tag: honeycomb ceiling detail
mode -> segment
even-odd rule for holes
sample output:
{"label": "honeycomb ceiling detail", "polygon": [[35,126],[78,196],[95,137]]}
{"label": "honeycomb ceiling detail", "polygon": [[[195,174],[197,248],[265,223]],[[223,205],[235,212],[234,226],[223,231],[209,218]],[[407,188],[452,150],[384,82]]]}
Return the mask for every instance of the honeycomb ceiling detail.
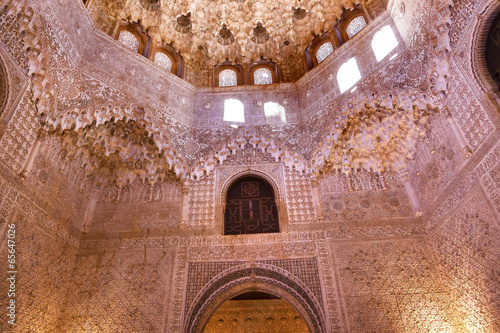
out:
{"label": "honeycomb ceiling detail", "polygon": [[[148,32],[152,39],[153,44],[171,44],[179,51],[186,61],[187,69],[191,71],[206,71],[216,64],[227,59],[239,63],[251,63],[263,57],[277,61],[280,66],[296,68],[296,64],[289,62],[296,62],[314,36],[330,30],[341,16],[344,8],[349,9],[360,3],[360,0],[311,0],[287,1],[209,0],[182,1],[150,0],[132,0],[121,6],[117,6],[112,0],[97,0],[91,5],[107,12],[107,17],[117,18],[118,20],[127,19],[131,22],[139,22]],[[96,26],[103,26],[98,21]]]}

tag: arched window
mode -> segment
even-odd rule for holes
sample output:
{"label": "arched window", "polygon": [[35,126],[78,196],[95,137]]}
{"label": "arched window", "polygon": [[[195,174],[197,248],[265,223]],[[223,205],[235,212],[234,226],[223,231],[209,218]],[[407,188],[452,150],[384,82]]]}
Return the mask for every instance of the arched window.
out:
{"label": "arched window", "polygon": [[271,84],[273,83],[273,79],[271,70],[267,68],[261,67],[262,68],[258,68],[253,72],[254,82],[255,85],[264,85]]}
{"label": "arched window", "polygon": [[225,121],[232,122],[243,122],[245,121],[244,114],[244,106],[242,102],[236,99],[226,99],[224,102],[224,116],[223,120]]}
{"label": "arched window", "polygon": [[219,87],[224,87],[237,86],[237,72],[231,69],[225,69],[219,72]]}
{"label": "arched window", "polygon": [[395,48],[398,46],[398,42],[391,27],[388,24],[378,31],[374,36],[371,43],[372,48],[376,57],[377,61],[380,61],[386,56]]}
{"label": "arched window", "polygon": [[316,54],[316,58],[318,62],[318,64],[320,63],[328,56],[334,51],[333,46],[331,42],[325,42],[317,49]]}
{"label": "arched window", "polygon": [[119,35],[118,40],[121,43],[134,52],[138,52],[139,46],[140,43],[138,38],[132,33],[126,30],[122,30]]}
{"label": "arched window", "polygon": [[341,93],[345,92],[347,90],[352,87],[355,83],[361,79],[361,75],[358,68],[355,58],[351,58],[340,67],[337,75],[337,79]]}
{"label": "arched window", "polygon": [[154,56],[154,63],[162,67],[168,71],[171,72],[172,68],[172,61],[169,56],[162,52],[156,52]]}
{"label": "arched window", "polygon": [[239,179],[229,187],[226,197],[226,203],[224,223],[224,234],[229,235],[267,233],[275,233],[279,232],[279,226],[278,213],[273,188],[267,182],[260,178],[254,177],[245,177]]}
{"label": "arched window", "polygon": [[265,116],[268,123],[274,123],[279,122],[286,123],[286,119],[285,110],[283,106],[278,103],[272,102],[268,102],[264,104],[264,106]]}
{"label": "arched window", "polygon": [[366,21],[364,17],[360,15],[361,16],[357,16],[351,20],[346,28],[346,32],[349,38],[353,37],[367,25]]}

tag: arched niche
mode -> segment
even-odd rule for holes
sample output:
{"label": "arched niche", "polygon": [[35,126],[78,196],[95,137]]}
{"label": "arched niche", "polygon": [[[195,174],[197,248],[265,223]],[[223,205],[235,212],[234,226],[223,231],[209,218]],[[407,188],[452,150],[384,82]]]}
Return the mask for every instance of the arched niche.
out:
{"label": "arched niche", "polygon": [[267,69],[271,73],[272,79],[270,84],[280,83],[279,82],[280,76],[279,78],[278,68],[275,62],[268,60],[264,58],[261,58],[260,60],[254,63],[250,64],[248,69],[249,71],[249,84],[251,85],[255,85],[254,81],[255,79],[254,75],[255,71],[261,68]]}
{"label": "arched niche", "polygon": [[327,43],[331,43],[333,49],[332,54],[336,48],[338,48],[339,44],[338,40],[336,36],[332,35],[328,32],[323,33],[325,34],[315,36],[311,42],[308,46],[305,51],[306,58],[309,69],[316,67],[319,63],[317,56],[318,49],[323,46]]}
{"label": "arched niche", "polygon": [[[175,48],[170,45],[164,45],[158,44],[153,46],[150,52],[150,60],[155,62],[155,57],[158,52],[164,55],[169,58],[172,64],[170,72],[177,76],[182,78],[183,70],[183,59],[179,52],[176,51]],[[160,67],[164,67],[161,64]]]}
{"label": "arched niche", "polygon": [[215,65],[213,68],[213,79],[212,81],[213,87],[220,87],[220,85],[219,76],[221,72],[227,70],[231,70],[235,72],[236,74],[236,84],[237,86],[244,85],[245,83],[245,79],[244,75],[243,68],[240,64],[233,63],[230,61],[225,61],[220,64]]}
{"label": "arched niche", "polygon": [[500,14],[500,7],[497,2],[490,0],[485,5],[481,11],[481,15],[475,25],[473,34],[472,35],[472,59],[471,59],[474,76],[481,89],[492,99],[496,99],[497,107],[500,103],[500,92],[497,84],[489,71],[485,55],[488,42],[488,38],[494,27],[498,21]]}
{"label": "arched niche", "polygon": [[293,275],[279,267],[262,263],[246,263],[225,271],[214,277],[198,294],[191,305],[185,317],[184,332],[189,333],[201,333],[210,318],[220,305],[233,297],[252,291],[267,293],[283,299],[295,308],[305,321],[311,333],[326,332],[325,317],[321,307],[314,295],[305,284]]}
{"label": "arched niche", "polygon": [[285,195],[281,188],[285,185],[283,184],[278,185],[278,182],[270,175],[265,172],[252,168],[240,172],[238,172],[224,180],[218,191],[217,195],[216,218],[217,229],[221,235],[224,235],[224,214],[226,206],[227,193],[230,186],[241,178],[252,177],[260,178],[267,182],[271,186],[275,196],[275,202],[277,207],[281,232],[286,232],[288,229],[288,215],[286,209]]}
{"label": "arched niche", "polygon": [[342,44],[352,38],[347,34],[347,29],[350,23],[357,18],[363,18],[367,26],[369,21],[364,9],[362,5],[358,5],[351,9],[344,9],[340,22],[337,24],[337,28],[340,35],[340,40],[338,41]]}

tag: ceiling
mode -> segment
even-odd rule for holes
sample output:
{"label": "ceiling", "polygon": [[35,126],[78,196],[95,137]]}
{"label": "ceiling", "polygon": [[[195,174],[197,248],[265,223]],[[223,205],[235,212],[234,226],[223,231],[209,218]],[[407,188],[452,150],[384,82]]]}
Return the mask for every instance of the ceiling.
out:
{"label": "ceiling", "polygon": [[170,1],[162,0],[134,0],[124,1],[94,0],[88,5],[96,24],[107,33],[113,34],[113,28],[123,19],[127,19],[131,22],[140,22],[141,26],[147,30],[154,43],[172,44],[183,56],[191,77],[198,78],[187,80],[196,83],[205,82],[213,66],[227,59],[240,63],[251,63],[263,57],[277,61],[283,74],[284,82],[293,82],[304,74],[302,59],[304,51],[314,36],[330,30],[343,13],[343,8],[353,8],[360,0],[287,0],[283,1],[267,0],[258,1],[240,0],[197,0],[193,1],[179,0]]}

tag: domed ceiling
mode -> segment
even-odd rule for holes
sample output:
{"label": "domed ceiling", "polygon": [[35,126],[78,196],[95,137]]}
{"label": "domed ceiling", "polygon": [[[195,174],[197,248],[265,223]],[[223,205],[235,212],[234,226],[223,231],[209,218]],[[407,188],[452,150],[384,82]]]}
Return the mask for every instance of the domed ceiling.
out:
{"label": "domed ceiling", "polygon": [[[116,24],[122,20],[133,22],[140,22],[141,26],[146,29],[154,44],[170,44],[181,52],[190,75],[205,81],[214,65],[226,60],[241,63],[251,63],[263,57],[277,62],[283,74],[284,81],[295,81],[305,73],[302,59],[305,49],[314,36],[330,30],[341,16],[344,9],[350,9],[359,4],[360,0],[314,0],[282,1],[264,0],[260,1],[242,0],[198,0],[192,1],[140,0],[122,1],[96,0],[88,7],[95,24],[107,33],[112,34]],[[195,83],[201,81],[190,79]]]}

